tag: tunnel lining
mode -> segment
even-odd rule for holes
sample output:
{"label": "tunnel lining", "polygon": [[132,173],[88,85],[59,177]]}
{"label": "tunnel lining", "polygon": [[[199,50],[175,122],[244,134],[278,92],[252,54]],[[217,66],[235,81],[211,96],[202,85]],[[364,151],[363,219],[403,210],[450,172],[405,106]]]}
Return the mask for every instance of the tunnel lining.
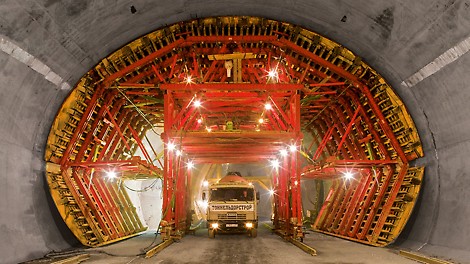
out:
{"label": "tunnel lining", "polygon": [[[291,43],[299,48],[293,51],[284,73],[295,81],[309,85],[303,101],[305,111],[302,116],[304,130],[314,136],[314,142],[303,153],[314,162],[303,170],[303,177],[324,178],[328,168],[340,168],[341,164],[335,164],[328,157],[347,159],[381,160],[389,172],[392,166],[401,162],[400,166],[422,155],[421,145],[414,125],[404,106],[385,80],[359,58],[342,46],[315,33],[286,23],[260,18],[236,17],[221,17],[196,20],[177,24],[158,30],[130,43],[101,61],[98,65],[84,76],[62,107],[49,136],[46,161],[60,165],[59,174],[66,174],[66,165],[79,157],[79,161],[93,161],[95,157],[103,156],[104,160],[126,160],[123,138],[134,138],[127,151],[132,154],[138,147],[138,142],[152,125],[141,117],[115,89],[106,89],[113,85],[119,87],[145,106],[155,106],[144,110],[150,112],[148,120],[152,123],[161,125],[163,116],[161,98],[163,94],[155,85],[144,87],[145,85],[168,81],[182,82],[182,76],[175,76],[176,71],[173,65],[180,66],[178,60],[172,59],[188,35],[204,36],[214,34],[220,36],[255,35],[274,36],[274,41],[286,39],[284,44]],[[337,203],[334,215],[319,217],[315,227],[325,232],[338,235],[334,229],[351,220],[341,218],[341,214],[347,213],[346,202],[337,202],[333,203],[327,201],[326,205]],[[84,194],[77,193],[72,201],[63,197],[59,182],[64,175],[53,174],[49,169],[48,176],[49,184],[58,208],[66,208]],[[385,239],[364,236],[358,241],[379,245],[386,244],[394,240],[403,227],[404,222],[389,236],[389,228],[380,233]],[[92,238],[87,238],[84,226],[69,218],[67,224],[88,245],[100,245],[109,239],[103,234],[101,243],[90,243]],[[383,130],[381,122],[387,122],[396,138],[401,138],[399,150],[381,137],[388,136]],[[420,182],[422,169],[404,169],[401,177]],[[92,124],[93,116],[97,116],[104,103],[111,109],[104,117],[95,128]],[[358,80],[365,83],[371,97],[359,96],[354,83]],[[266,47],[266,43],[252,43],[247,48],[273,50],[273,54],[279,54],[279,46]],[[348,196],[348,193],[342,193],[340,173],[331,176],[338,183],[333,191],[335,196]],[[359,127],[371,134],[371,146],[358,142],[359,136],[363,139],[368,137],[360,134]],[[373,118],[366,125],[364,120],[353,122],[349,121],[356,111],[361,111],[362,119]],[[65,183],[68,189],[84,179],[76,172],[73,180]],[[162,174],[157,166],[149,166],[149,174],[157,177]],[[149,89],[155,89],[152,101],[135,92],[147,93]],[[406,208],[412,208],[419,189],[413,187],[412,199]],[[350,80],[338,74],[334,67],[340,68],[351,75]],[[200,44],[199,49],[218,49],[217,44]],[[136,221],[135,226],[140,228],[126,230],[130,233],[143,231],[142,227]],[[100,150],[102,143],[111,145],[107,154]],[[380,107],[377,113],[369,103],[375,100]],[[223,75],[218,75],[209,81],[224,82]],[[323,65],[313,62],[312,56],[328,63]],[[325,150],[316,154],[308,152],[314,147]],[[365,109],[346,107],[349,101]],[[352,133],[340,128],[352,123]],[[386,119],[378,119],[379,112],[391,115]],[[87,137],[93,146],[82,147]],[[119,137],[119,132],[112,127],[122,127],[123,136]],[[337,150],[343,138],[347,138],[344,147]],[[95,106],[90,108],[92,97],[97,97]],[[110,241],[114,241],[124,236],[115,234]],[[397,161],[393,164],[385,164],[384,159]],[[86,220],[91,223],[100,211]],[[398,161],[399,151],[407,154]],[[349,191],[349,197],[358,186],[354,186]],[[84,119],[83,113],[88,113],[90,118]],[[113,140],[103,140],[106,133],[110,133],[107,138]],[[260,60],[266,60],[269,55],[263,55]],[[131,204],[126,213],[132,214]],[[133,137],[132,126],[138,135]],[[102,216],[112,223],[110,216]],[[366,220],[372,223],[374,216]],[[99,225],[110,226],[103,221]],[[108,122],[115,117],[117,122]],[[96,130],[89,132],[89,126]],[[92,233],[104,228],[96,228]],[[76,134],[77,128],[83,130]],[[325,134],[331,134],[331,140]],[[254,81],[258,81],[253,73]]]}

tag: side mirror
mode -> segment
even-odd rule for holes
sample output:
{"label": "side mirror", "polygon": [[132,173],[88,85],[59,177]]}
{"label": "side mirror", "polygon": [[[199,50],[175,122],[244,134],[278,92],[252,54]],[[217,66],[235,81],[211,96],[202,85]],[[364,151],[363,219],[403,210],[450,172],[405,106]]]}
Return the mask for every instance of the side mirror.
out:
{"label": "side mirror", "polygon": [[258,190],[256,193],[256,199],[259,203],[260,198],[260,194]]}
{"label": "side mirror", "polygon": [[206,199],[206,194],[204,191],[202,194],[202,200],[205,201]]}

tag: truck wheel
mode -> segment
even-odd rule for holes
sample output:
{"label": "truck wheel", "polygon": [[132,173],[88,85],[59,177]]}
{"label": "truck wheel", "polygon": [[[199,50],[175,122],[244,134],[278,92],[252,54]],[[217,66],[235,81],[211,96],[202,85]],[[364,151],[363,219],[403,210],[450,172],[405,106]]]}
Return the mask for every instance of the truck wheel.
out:
{"label": "truck wheel", "polygon": [[215,239],[215,230],[213,229],[209,229],[208,233],[209,231],[209,238],[213,239],[214,237]]}
{"label": "truck wheel", "polygon": [[252,238],[256,238],[257,236],[257,229],[254,228],[250,230],[250,235]]}

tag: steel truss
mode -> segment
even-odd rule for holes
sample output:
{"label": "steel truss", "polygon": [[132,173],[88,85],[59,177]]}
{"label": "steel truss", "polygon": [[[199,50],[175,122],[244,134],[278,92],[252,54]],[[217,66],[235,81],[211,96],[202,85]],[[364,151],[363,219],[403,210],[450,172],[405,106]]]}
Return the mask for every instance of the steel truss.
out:
{"label": "steel truss", "polygon": [[[285,23],[260,18],[226,17],[202,19],[176,24],[149,34],[127,45],[104,59],[84,76],[62,107],[51,130],[46,157],[48,164],[48,180],[54,200],[66,223],[84,245],[97,246],[116,241],[138,233],[145,229],[140,222],[125,190],[115,181],[106,180],[102,175],[112,168],[128,178],[162,177],[164,181],[163,214],[166,238],[179,237],[187,230],[190,222],[189,187],[192,180],[189,163],[243,163],[279,160],[279,166],[272,175],[274,190],[274,227],[287,238],[302,239],[303,217],[301,195],[301,182],[310,179],[332,181],[332,187],[313,225],[316,230],[365,243],[382,246],[392,242],[404,227],[414,205],[424,169],[410,167],[408,162],[422,156],[420,141],[413,123],[401,101],[380,75],[344,47],[310,31]],[[146,132],[158,126],[165,128],[161,138],[165,145],[163,161],[154,150],[148,151],[142,142]],[[137,148],[143,152],[143,159],[132,158]],[[287,155],[279,155],[291,145],[296,149]],[[308,146],[302,146],[304,133],[310,140]],[[344,179],[346,173],[354,174],[354,179]]]}

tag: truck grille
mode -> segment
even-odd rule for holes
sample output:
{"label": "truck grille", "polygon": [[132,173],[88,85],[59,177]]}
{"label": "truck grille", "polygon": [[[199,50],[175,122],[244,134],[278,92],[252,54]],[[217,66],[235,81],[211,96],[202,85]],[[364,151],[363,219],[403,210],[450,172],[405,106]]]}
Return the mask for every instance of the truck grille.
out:
{"label": "truck grille", "polygon": [[228,214],[218,214],[218,220],[246,220],[246,214],[226,213]]}

